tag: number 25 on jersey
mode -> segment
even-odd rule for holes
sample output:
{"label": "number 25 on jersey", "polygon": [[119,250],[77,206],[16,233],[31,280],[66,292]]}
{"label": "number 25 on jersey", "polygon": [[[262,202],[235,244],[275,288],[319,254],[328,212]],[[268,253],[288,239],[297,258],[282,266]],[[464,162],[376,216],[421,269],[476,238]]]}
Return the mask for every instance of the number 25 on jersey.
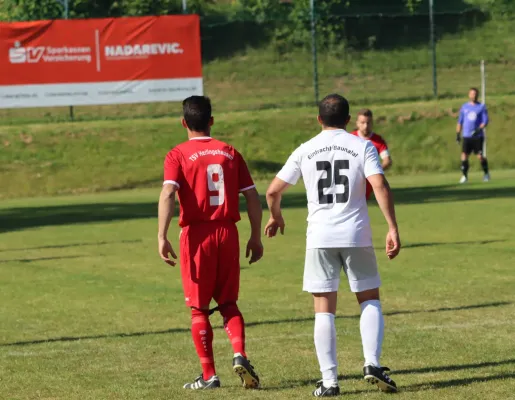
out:
{"label": "number 25 on jersey", "polygon": [[219,206],[224,204],[225,199],[224,180],[223,167],[219,164],[211,164],[207,166],[207,176],[208,188],[210,192],[217,192],[217,195],[209,195],[210,206]]}
{"label": "number 25 on jersey", "polygon": [[[322,175],[318,182],[318,190],[319,204],[330,204],[334,203],[334,199],[336,199],[336,203],[347,203],[349,199],[349,180],[347,176],[342,174],[341,170],[349,170],[349,160],[334,160],[334,166],[328,161],[317,161],[316,166],[317,170],[326,172],[325,177]],[[337,192],[337,186],[343,186],[343,192]],[[334,188],[333,185],[333,174],[334,176]]]}

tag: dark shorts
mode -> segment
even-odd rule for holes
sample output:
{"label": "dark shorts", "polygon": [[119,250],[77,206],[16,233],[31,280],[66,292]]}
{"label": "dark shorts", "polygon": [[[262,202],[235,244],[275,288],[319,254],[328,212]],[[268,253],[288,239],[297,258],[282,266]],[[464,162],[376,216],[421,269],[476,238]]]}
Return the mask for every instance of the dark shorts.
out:
{"label": "dark shorts", "polygon": [[475,138],[474,137],[470,138],[463,138],[463,145],[462,149],[463,153],[469,155],[472,153],[482,155],[483,151],[483,145],[484,139],[483,137],[479,137]]}

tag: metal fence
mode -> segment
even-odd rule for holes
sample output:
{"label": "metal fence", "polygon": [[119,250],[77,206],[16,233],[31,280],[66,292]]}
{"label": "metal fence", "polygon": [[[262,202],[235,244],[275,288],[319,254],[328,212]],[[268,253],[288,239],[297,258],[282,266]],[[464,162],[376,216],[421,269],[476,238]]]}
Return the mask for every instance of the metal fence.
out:
{"label": "metal fence", "polygon": [[[506,17],[494,19],[479,10],[471,9],[448,12],[441,11],[431,14],[429,10],[415,14],[363,14],[334,16],[341,41],[328,43],[328,33],[319,19],[312,0],[311,19],[305,32],[300,32],[293,42],[290,31],[281,39],[281,21],[268,21],[260,22],[240,20],[216,22],[204,19],[202,23],[203,69],[206,95],[211,96],[216,112],[224,112],[313,105],[318,98],[332,92],[342,93],[358,106],[427,99],[464,97],[469,86],[481,86],[480,64],[482,59],[486,63],[488,96],[514,94],[515,70],[515,20]],[[177,103],[155,103],[148,104],[78,107],[74,108],[74,118],[78,120],[179,115],[181,109]],[[68,108],[16,109],[0,111],[0,123],[34,120],[68,120],[71,116]]]}

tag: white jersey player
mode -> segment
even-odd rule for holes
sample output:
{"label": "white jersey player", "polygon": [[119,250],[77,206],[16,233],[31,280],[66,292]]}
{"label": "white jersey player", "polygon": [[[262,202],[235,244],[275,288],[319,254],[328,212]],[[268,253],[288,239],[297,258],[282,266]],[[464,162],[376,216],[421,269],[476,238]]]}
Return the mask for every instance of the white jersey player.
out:
{"label": "white jersey player", "polygon": [[377,151],[371,142],[349,134],[345,129],[350,119],[348,102],[341,95],[332,94],[323,99],[319,106],[318,120],[323,128],[322,132],[296,149],[271,184],[267,192],[267,201],[271,215],[264,232],[269,237],[274,237],[279,229],[283,234],[285,225],[280,209],[281,195],[291,185],[295,185],[302,176],[307,191],[308,221],[303,290],[313,294],[315,313],[315,345],[322,375],[313,394],[318,397],[338,396],[340,392],[337,377],[336,334],[334,321],[341,269],[347,276],[351,290],[355,292],[362,311],[360,325],[365,360],[364,377],[367,381],[375,383],[383,391],[397,391],[396,383],[385,373],[389,370],[381,366],[379,361],[383,339],[384,323],[379,296],[380,278],[374,251],[365,193],[367,180],[372,186],[376,198],[389,226],[386,242],[386,254],[389,259],[395,259],[401,248],[391,191],[384,176]]}

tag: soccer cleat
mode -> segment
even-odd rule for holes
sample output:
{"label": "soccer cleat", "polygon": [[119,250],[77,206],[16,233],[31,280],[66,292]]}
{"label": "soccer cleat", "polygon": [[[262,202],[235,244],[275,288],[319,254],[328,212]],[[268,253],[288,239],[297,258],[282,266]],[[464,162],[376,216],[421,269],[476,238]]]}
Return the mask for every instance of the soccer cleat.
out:
{"label": "soccer cleat", "polygon": [[251,388],[255,389],[259,388],[260,384],[260,380],[253,367],[247,359],[247,358],[242,355],[238,353],[233,359],[233,369],[235,373],[239,376],[242,382],[243,387],[247,389]]}
{"label": "soccer cleat", "polygon": [[210,379],[206,380],[203,379],[203,374],[202,374],[193,381],[195,382],[190,383],[186,383],[183,387],[184,389],[197,390],[204,390],[220,388],[221,385],[218,376],[214,375]]}
{"label": "soccer cleat", "polygon": [[316,388],[312,393],[314,397],[332,397],[339,396],[340,394],[340,389],[338,385],[334,386],[328,387],[323,386],[323,380],[321,380],[316,383]]}
{"label": "soccer cleat", "polygon": [[385,373],[391,369],[384,367],[380,367],[380,368],[369,365],[363,368],[364,378],[367,381],[372,384],[376,384],[381,391],[386,392],[397,392],[397,386],[395,382]]}
{"label": "soccer cleat", "polygon": [[489,173],[485,174],[484,173],[483,182],[488,182],[490,181],[490,177]]}
{"label": "soccer cleat", "polygon": [[467,182],[468,180],[469,179],[465,176],[462,176],[459,182],[461,184],[463,184]]}

